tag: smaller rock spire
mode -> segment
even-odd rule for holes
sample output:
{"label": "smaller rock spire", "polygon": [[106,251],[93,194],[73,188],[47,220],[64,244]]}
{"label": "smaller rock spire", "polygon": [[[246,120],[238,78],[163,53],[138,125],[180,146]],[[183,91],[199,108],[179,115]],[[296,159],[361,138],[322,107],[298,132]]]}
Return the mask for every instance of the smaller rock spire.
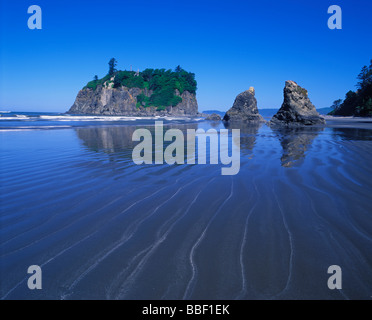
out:
{"label": "smaller rock spire", "polygon": [[250,87],[249,89],[239,94],[236,98],[233,105],[226,113],[223,119],[225,121],[249,121],[264,122],[263,117],[259,114],[257,106],[257,101],[255,97],[255,91],[254,87]]}

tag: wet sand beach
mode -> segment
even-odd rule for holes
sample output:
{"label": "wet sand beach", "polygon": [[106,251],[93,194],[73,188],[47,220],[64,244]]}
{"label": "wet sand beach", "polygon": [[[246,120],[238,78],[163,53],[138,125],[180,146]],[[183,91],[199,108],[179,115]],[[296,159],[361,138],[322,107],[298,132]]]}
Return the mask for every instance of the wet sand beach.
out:
{"label": "wet sand beach", "polygon": [[[137,124],[80,126],[51,130],[5,130],[1,132],[0,221],[0,298],[7,299],[370,299],[372,292],[372,122],[328,119],[326,127],[283,129],[272,129],[264,125],[241,126],[241,165],[239,173],[233,176],[221,176],[221,165],[135,165],[132,160],[133,143],[130,138]],[[29,290],[27,286],[27,267],[38,264],[43,270],[43,290]],[[342,290],[330,290],[326,284],[330,275],[326,272],[330,265],[339,265],[342,270]],[[223,123],[199,122],[166,124],[164,128],[224,129]]]}

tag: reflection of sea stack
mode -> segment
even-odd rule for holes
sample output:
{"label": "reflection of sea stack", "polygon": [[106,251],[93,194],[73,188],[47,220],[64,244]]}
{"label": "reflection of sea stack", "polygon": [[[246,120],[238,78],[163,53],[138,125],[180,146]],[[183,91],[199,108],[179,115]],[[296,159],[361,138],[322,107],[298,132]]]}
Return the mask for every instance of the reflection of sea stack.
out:
{"label": "reflection of sea stack", "polygon": [[269,122],[270,125],[283,125],[287,126],[308,125],[325,125],[325,120],[319,114],[316,110],[315,106],[311,102],[308,96],[307,90],[301,87],[293,81],[286,81],[284,91],[284,100],[282,106]]}
{"label": "reflection of sea stack", "polygon": [[248,88],[250,89],[239,94],[236,98],[233,105],[226,113],[223,119],[225,121],[245,121],[264,122],[263,117],[259,114],[257,106],[257,101],[255,97],[255,91],[253,87]]}
{"label": "reflection of sea stack", "polygon": [[77,128],[75,129],[78,136],[83,142],[85,146],[95,151],[103,151],[107,153],[111,153],[120,152],[124,150],[132,149],[136,145],[132,140],[133,131],[137,128],[134,126],[119,126],[121,127],[112,126],[110,127],[97,127]]}
{"label": "reflection of sea stack", "polygon": [[239,129],[240,131],[240,135],[239,144],[243,153],[250,153],[254,147],[256,142],[256,137],[259,129],[263,124],[263,123],[256,121],[257,122],[247,123],[225,122],[223,123],[225,128],[229,130],[235,129]]}
{"label": "reflection of sea stack", "polygon": [[305,158],[305,154],[307,150],[311,145],[313,141],[317,136],[324,128],[320,127],[309,127],[283,128],[273,128],[275,133],[278,135],[283,151],[281,159],[281,165],[284,167],[291,167],[299,163]]}
{"label": "reflection of sea stack", "polygon": [[[130,125],[131,126],[117,126],[76,128],[75,130],[78,136],[82,141],[85,146],[94,151],[104,152],[108,154],[115,153],[126,154],[128,151],[131,157],[132,149],[139,143],[132,140],[133,133],[139,127]],[[186,140],[187,134],[187,129],[191,129],[198,130],[198,123],[190,123],[187,128],[183,125],[175,124],[170,124],[165,126],[165,130],[172,129],[180,129]],[[144,126],[142,128],[150,130],[151,133],[154,137],[154,126]]]}

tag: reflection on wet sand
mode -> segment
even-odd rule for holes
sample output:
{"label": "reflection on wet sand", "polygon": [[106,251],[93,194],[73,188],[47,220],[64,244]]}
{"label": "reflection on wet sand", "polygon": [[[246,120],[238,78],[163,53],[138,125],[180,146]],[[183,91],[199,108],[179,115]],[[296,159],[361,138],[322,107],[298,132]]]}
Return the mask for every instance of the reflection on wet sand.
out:
{"label": "reflection on wet sand", "polygon": [[113,153],[121,151],[124,149],[131,149],[134,147],[134,143],[132,140],[132,135],[136,128],[135,126],[122,126],[120,127],[106,127],[84,128],[76,128],[75,130],[78,136],[82,141],[85,146],[94,151],[103,151],[109,153]]}
{"label": "reflection on wet sand", "polygon": [[[113,127],[75,128],[77,135],[85,146],[93,151],[111,154],[121,152],[126,154],[131,157],[131,151],[138,142],[132,142],[132,136],[134,131],[140,127],[133,126],[121,126]],[[290,167],[301,164],[301,161],[305,158],[306,152],[313,141],[324,128],[320,127],[302,127],[300,128],[272,128],[273,132],[278,138],[282,147],[281,165],[284,167]],[[252,123],[248,124],[238,123],[224,123],[224,127],[229,130],[236,129],[240,129],[240,142],[241,154],[251,154],[256,143],[256,139],[258,132],[263,123]],[[180,129],[184,136],[186,148],[187,133],[187,129],[192,129],[197,130],[199,126],[197,123],[186,126],[178,124],[164,125],[164,131],[171,129]],[[342,134],[347,139],[348,135],[354,133],[348,131],[358,129],[333,128],[336,134]],[[154,138],[154,126],[144,126],[143,128],[149,129]],[[370,139],[369,130],[364,130],[368,133],[364,139]],[[234,141],[235,147],[239,146],[239,141]],[[167,142],[163,144],[165,148],[171,142]]]}
{"label": "reflection on wet sand", "polygon": [[[224,127],[229,130],[236,129],[240,129],[240,142],[241,152],[244,153],[250,153],[252,150],[256,142],[256,137],[259,130],[263,123],[259,122],[245,123],[224,122]],[[237,145],[237,141],[234,141],[235,145]]]}
{"label": "reflection on wet sand", "polygon": [[[231,176],[221,175],[220,165],[135,165],[131,158],[131,136],[135,129],[152,126],[138,124],[132,128],[118,126],[59,130],[37,130],[26,133],[2,132],[1,192],[0,299],[55,299],[178,300],[182,299],[201,300],[265,299],[290,300],[370,299],[372,284],[372,201],[372,142],[346,138],[332,128],[317,129],[275,130],[263,125],[257,134],[253,126],[242,128],[242,161],[239,173]],[[41,290],[28,290],[27,285],[26,267],[35,263],[41,266],[46,286]],[[343,290],[329,290],[327,269],[334,264],[342,266]],[[283,155],[284,165],[300,163],[306,154],[304,164],[286,168],[279,165]],[[204,121],[197,126],[207,131],[211,126]],[[250,158],[243,151],[253,147],[254,157]],[[178,125],[182,132],[191,127]]]}
{"label": "reflection on wet sand", "polygon": [[311,145],[313,141],[317,136],[325,128],[319,127],[301,127],[299,128],[272,128],[273,132],[277,135],[282,147],[282,151],[281,164],[284,167],[291,167],[300,164],[305,157],[305,153]]}
{"label": "reflection on wet sand", "polygon": [[[154,126],[143,126],[139,127],[135,126],[119,126],[115,127],[110,127],[79,128],[74,129],[78,136],[82,141],[85,146],[94,151],[102,151],[106,153],[114,153],[133,149],[138,143],[137,141],[132,141],[132,136],[134,131],[139,128],[144,128],[150,130],[151,134],[155,137]],[[188,126],[182,125],[173,124],[169,125],[164,125],[164,131],[171,129],[180,129],[182,132],[186,142],[187,134],[187,129],[198,129],[198,124],[188,124]]]}
{"label": "reflection on wet sand", "polygon": [[363,140],[368,141],[372,140],[372,130],[368,128],[341,128],[333,127],[332,129],[335,136],[339,136],[340,137],[344,140]]}

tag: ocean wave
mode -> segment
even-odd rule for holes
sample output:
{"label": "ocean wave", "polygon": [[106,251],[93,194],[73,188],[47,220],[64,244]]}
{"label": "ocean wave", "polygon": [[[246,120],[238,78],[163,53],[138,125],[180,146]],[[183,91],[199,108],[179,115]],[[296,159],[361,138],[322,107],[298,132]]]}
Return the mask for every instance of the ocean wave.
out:
{"label": "ocean wave", "polygon": [[188,121],[192,120],[199,121],[203,120],[203,118],[198,118],[170,116],[166,116],[162,117],[158,116],[150,117],[128,116],[96,116],[88,115],[90,116],[66,115],[32,115],[16,114],[11,116],[1,116],[0,121],[4,121],[35,120],[60,121],[103,121],[107,122],[118,121],[125,121],[148,120],[158,120],[163,119],[169,121],[180,121],[178,120]]}
{"label": "ocean wave", "polygon": [[4,128],[0,128],[0,132],[8,132],[21,131],[40,130],[55,129],[59,129],[72,128],[72,126],[64,125],[60,125],[56,126],[32,126],[18,127],[20,126],[14,127]]}
{"label": "ocean wave", "polygon": [[19,118],[15,117],[0,117],[0,121],[16,120],[19,120]]}

